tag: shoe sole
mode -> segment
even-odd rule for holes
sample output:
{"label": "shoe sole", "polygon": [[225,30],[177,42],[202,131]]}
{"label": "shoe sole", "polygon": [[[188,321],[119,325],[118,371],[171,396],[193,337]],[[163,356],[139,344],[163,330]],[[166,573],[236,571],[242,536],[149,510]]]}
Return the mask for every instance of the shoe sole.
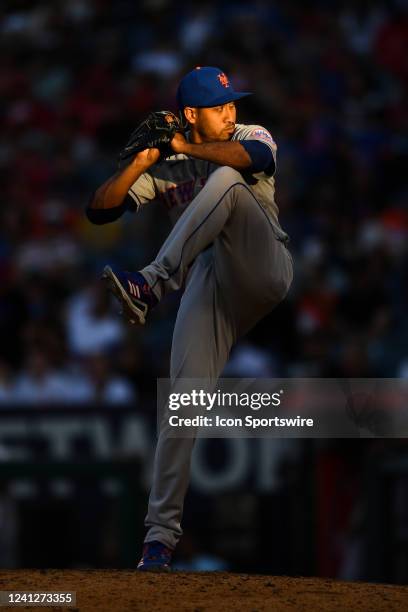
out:
{"label": "shoe sole", "polygon": [[137,571],[139,572],[156,573],[170,573],[172,569],[168,566],[169,567],[158,566],[148,567],[141,566],[143,567],[137,567]]}
{"label": "shoe sole", "polygon": [[112,293],[122,306],[122,313],[128,321],[132,324],[138,323],[144,325],[146,321],[146,317],[148,310],[148,306],[141,301],[135,298],[131,300],[117,277],[110,266],[105,266],[102,276],[102,280],[106,282],[107,289]]}

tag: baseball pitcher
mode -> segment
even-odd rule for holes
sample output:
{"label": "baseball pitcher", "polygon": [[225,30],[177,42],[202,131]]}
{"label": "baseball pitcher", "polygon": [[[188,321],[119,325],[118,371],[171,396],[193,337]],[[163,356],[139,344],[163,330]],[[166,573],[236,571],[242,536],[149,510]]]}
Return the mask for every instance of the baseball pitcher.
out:
{"label": "baseball pitcher", "polygon": [[[103,276],[108,288],[121,303],[124,315],[130,322],[144,324],[151,309],[169,293],[184,287],[173,335],[169,378],[175,391],[178,379],[199,378],[216,383],[227,361],[231,348],[237,340],[285,298],[293,279],[292,259],[287,247],[288,236],[280,227],[274,193],[274,179],[277,147],[270,133],[261,125],[245,125],[237,123],[236,101],[250,93],[236,92],[226,75],[217,67],[197,67],[181,80],[177,94],[181,120],[167,111],[152,113],[135,131],[120,155],[121,169],[95,191],[87,210],[88,218],[97,225],[115,221],[127,210],[138,210],[157,198],[166,205],[174,225],[155,260],[140,271],[128,272],[105,267]],[[165,422],[159,433],[154,465],[153,480],[145,523],[147,531],[139,570],[168,571],[172,554],[182,533],[181,522],[184,498],[188,486],[191,456],[195,440],[170,437]]]}

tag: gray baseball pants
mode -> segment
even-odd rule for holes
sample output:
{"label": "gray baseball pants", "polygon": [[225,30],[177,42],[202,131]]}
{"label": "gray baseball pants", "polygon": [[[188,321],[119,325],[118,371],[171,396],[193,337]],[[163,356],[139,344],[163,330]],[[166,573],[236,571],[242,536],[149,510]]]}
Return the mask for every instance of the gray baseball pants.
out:
{"label": "gray baseball pants", "polygon": [[[172,344],[170,371],[171,393],[177,393],[179,378],[204,378],[206,388],[214,387],[227,361],[233,344],[281,301],[288,291],[293,277],[292,258],[286,247],[287,236],[258,201],[240,173],[229,167],[221,167],[212,173],[207,182],[176,223],[157,256],[156,260],[141,271],[158,298],[185,285],[175,325]],[[163,418],[158,439],[154,464],[153,478],[145,524],[148,529],[145,542],[157,540],[173,549],[182,535],[181,522],[184,500],[188,485],[194,438],[170,438],[168,420]]]}

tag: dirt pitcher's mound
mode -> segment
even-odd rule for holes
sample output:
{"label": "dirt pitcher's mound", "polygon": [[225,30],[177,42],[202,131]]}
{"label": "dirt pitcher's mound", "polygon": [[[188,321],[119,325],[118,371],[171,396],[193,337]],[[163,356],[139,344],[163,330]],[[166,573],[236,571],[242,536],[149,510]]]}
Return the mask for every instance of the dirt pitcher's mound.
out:
{"label": "dirt pitcher's mound", "polygon": [[175,572],[171,574],[140,574],[133,571],[86,570],[82,571],[52,570],[11,570],[0,572],[0,591],[61,592],[76,591],[76,605],[65,607],[24,607],[18,609],[33,610],[63,610],[87,612],[101,611],[105,612],[140,611],[146,612],[183,611],[202,612],[223,610],[230,611],[278,611],[343,612],[350,609],[375,612],[408,610],[408,587],[376,584],[338,582],[326,579],[256,576],[222,573],[193,573]]}

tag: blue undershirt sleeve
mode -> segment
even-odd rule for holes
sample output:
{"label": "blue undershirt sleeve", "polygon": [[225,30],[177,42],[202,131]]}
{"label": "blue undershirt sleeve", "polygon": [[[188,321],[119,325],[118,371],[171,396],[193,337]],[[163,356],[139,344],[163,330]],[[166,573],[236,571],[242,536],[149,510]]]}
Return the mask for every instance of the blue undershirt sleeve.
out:
{"label": "blue undershirt sleeve", "polygon": [[89,221],[94,224],[100,225],[113,222],[115,221],[123,215],[122,214],[133,207],[128,205],[131,203],[131,198],[126,197],[120,205],[113,208],[105,209],[99,209],[91,208],[89,203],[85,210],[86,215]]}
{"label": "blue undershirt sleeve", "polygon": [[257,140],[239,140],[240,144],[245,148],[251,159],[252,163],[250,170],[255,173],[268,170],[268,173],[273,174],[275,164],[272,152],[268,145]]}

